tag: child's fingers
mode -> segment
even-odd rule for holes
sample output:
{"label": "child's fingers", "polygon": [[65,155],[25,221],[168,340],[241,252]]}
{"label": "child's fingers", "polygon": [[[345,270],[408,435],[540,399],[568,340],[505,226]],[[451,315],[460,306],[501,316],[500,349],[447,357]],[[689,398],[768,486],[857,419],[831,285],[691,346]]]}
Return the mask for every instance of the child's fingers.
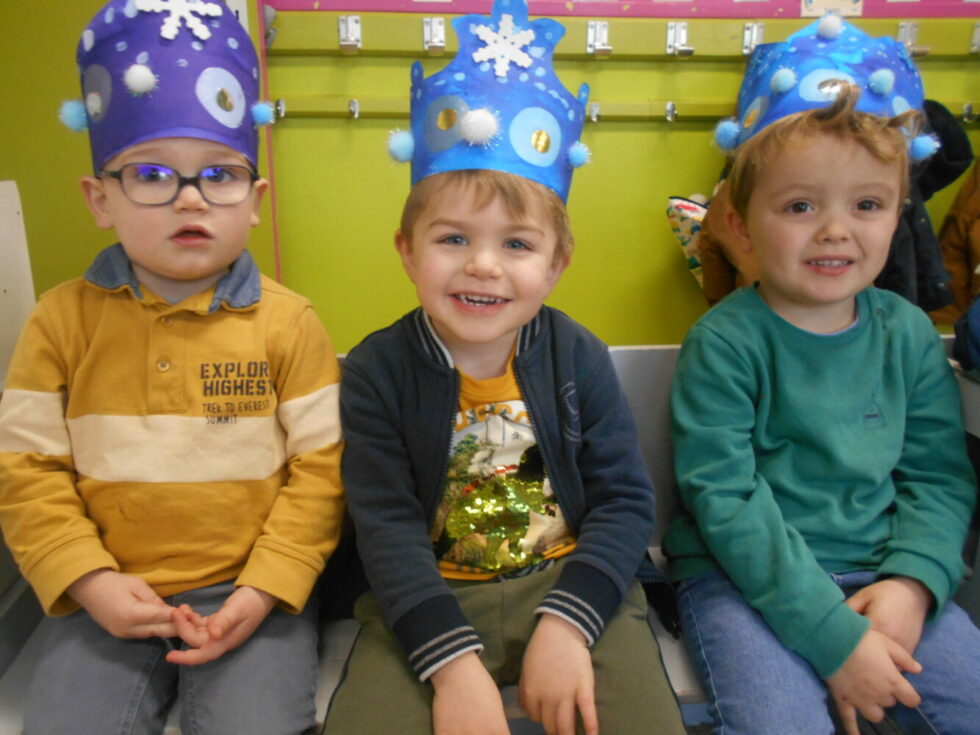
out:
{"label": "child's fingers", "polygon": [[855,708],[851,705],[837,702],[838,712],[845,731],[846,735],[861,735],[857,723],[857,713]]}
{"label": "child's fingers", "polygon": [[188,617],[183,609],[178,609],[173,612],[172,621],[176,630],[176,635],[180,637],[185,643],[195,648],[202,646],[210,639],[207,630],[193,623]]}
{"label": "child's fingers", "polygon": [[146,623],[134,625],[131,629],[129,637],[138,638],[150,638],[154,637],[169,638],[178,637],[178,633],[176,627],[173,623],[166,621],[167,622]]}
{"label": "child's fingers", "polygon": [[[861,707],[861,714],[870,722],[881,722],[884,718],[885,714],[883,708],[877,704],[872,704]],[[858,733],[857,729],[855,729],[855,733]]]}
{"label": "child's fingers", "polygon": [[180,609],[187,618],[197,627],[206,627],[208,618],[199,614],[191,608],[188,604],[185,603],[180,605]]}
{"label": "child's fingers", "polygon": [[212,639],[220,641],[235,624],[224,607],[208,619],[207,624],[207,630]]}
{"label": "child's fingers", "polygon": [[575,728],[576,710],[574,701],[561,701],[556,704],[553,710],[552,730],[546,727],[546,732],[550,735],[575,735]]}
{"label": "child's fingers", "polygon": [[529,696],[522,685],[519,689],[519,704],[525,711],[533,722],[541,723],[541,712],[540,701],[538,698]]}
{"label": "child's fingers", "polygon": [[897,701],[911,708],[917,707],[921,702],[921,697],[909,681],[903,677],[900,677],[900,681],[895,688],[893,695]]}
{"label": "child's fingers", "polygon": [[580,692],[577,697],[577,706],[584,727],[585,735],[598,735],[599,731],[598,719],[596,710],[594,697],[591,692]]}
{"label": "child's fingers", "polygon": [[915,674],[921,672],[922,666],[904,647],[888,638],[889,646],[889,654],[893,662],[900,669]]}

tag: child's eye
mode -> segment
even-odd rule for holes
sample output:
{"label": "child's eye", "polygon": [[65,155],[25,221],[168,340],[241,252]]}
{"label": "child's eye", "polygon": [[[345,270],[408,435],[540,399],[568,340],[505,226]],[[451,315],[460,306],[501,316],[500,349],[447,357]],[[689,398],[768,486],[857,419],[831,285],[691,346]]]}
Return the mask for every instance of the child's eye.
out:
{"label": "child's eye", "polygon": [[216,184],[229,183],[237,180],[239,177],[233,169],[220,166],[212,166],[201,170],[200,175],[201,179],[208,181],[210,183]]}
{"label": "child's eye", "polygon": [[440,241],[447,244],[458,245],[464,245],[468,243],[465,237],[461,235],[454,235],[448,235],[441,238]]}
{"label": "child's eye", "polygon": [[168,167],[151,164],[134,164],[128,171],[134,180],[140,183],[162,183],[171,181],[176,175],[174,171]]}
{"label": "child's eye", "polygon": [[861,211],[873,211],[881,208],[881,204],[877,200],[871,199],[863,199],[857,203],[857,209]]}
{"label": "child's eye", "polygon": [[505,242],[504,247],[505,249],[522,250],[531,250],[530,246],[525,242],[521,240],[516,239],[512,239]]}
{"label": "child's eye", "polygon": [[804,213],[812,211],[812,206],[809,202],[801,201],[791,203],[787,208],[787,211],[794,213]]}

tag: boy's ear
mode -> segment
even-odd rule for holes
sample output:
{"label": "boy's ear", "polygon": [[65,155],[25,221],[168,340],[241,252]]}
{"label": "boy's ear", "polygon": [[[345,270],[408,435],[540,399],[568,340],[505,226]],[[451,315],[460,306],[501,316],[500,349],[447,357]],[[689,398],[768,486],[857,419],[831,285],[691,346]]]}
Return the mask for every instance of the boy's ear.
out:
{"label": "boy's ear", "polygon": [[260,224],[260,219],[259,214],[263,198],[269,186],[269,181],[263,178],[259,178],[254,182],[253,187],[254,196],[253,197],[253,207],[251,215],[251,226],[254,227]]}
{"label": "boy's ear", "polygon": [[552,289],[556,286],[560,277],[571,261],[571,255],[569,254],[561,257],[554,261],[549,272],[549,282]]}
{"label": "boy's ear", "polygon": [[405,270],[410,279],[414,284],[415,280],[415,265],[412,257],[411,244],[403,234],[402,230],[400,229],[394,233],[394,245],[400,256]]}
{"label": "boy's ear", "polygon": [[732,208],[730,206],[725,213],[725,221],[729,231],[733,236],[736,244],[740,250],[747,254],[752,251],[752,247],[745,219]]}
{"label": "boy's ear", "polygon": [[83,176],[80,180],[80,185],[87,205],[95,220],[97,227],[104,229],[110,229],[114,226],[104,187],[104,181],[92,176]]}

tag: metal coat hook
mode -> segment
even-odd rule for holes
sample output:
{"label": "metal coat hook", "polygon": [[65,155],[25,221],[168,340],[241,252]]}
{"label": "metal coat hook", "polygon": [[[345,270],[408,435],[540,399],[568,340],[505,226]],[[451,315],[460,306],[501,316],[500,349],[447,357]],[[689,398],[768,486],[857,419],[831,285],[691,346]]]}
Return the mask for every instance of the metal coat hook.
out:
{"label": "metal coat hook", "polygon": [[355,120],[359,118],[359,103],[357,99],[351,99],[348,105],[348,109],[351,116]]}
{"label": "metal coat hook", "polygon": [[338,16],[338,27],[339,45],[341,53],[346,54],[355,54],[362,45],[361,24],[360,17],[356,15]]}
{"label": "metal coat hook", "polygon": [[972,103],[965,103],[963,109],[963,121],[967,123],[972,123],[976,120]]}
{"label": "metal coat hook", "polygon": [[592,123],[597,123],[599,119],[600,115],[600,105],[596,102],[590,102],[588,109],[589,118]]}
{"label": "metal coat hook", "polygon": [[284,99],[280,98],[275,101],[274,106],[274,120],[277,121],[282,120],[286,115],[286,104]]}
{"label": "metal coat hook", "polygon": [[677,117],[677,109],[676,104],[672,101],[668,101],[665,106],[665,118],[668,123],[672,123],[676,121]]}

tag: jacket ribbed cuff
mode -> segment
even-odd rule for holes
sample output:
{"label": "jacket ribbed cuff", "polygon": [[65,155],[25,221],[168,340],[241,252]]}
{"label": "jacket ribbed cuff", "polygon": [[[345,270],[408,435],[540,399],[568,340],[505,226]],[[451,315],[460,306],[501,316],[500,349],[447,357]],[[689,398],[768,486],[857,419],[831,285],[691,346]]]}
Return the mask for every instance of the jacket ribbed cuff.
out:
{"label": "jacket ribbed cuff", "polygon": [[410,611],[394,624],[393,631],[407,652],[410,664],[421,681],[425,681],[437,670],[448,662],[469,651],[482,651],[484,647],[475,630],[466,619],[454,595],[450,594],[431,598]]}
{"label": "jacket ribbed cuff", "polygon": [[622,594],[608,577],[590,565],[582,563],[570,562],[564,568],[555,586],[543,599],[535,611],[536,614],[549,613],[557,616],[576,626],[583,634],[589,647],[593,646],[601,635],[608,620],[615,612],[622,599]]}

